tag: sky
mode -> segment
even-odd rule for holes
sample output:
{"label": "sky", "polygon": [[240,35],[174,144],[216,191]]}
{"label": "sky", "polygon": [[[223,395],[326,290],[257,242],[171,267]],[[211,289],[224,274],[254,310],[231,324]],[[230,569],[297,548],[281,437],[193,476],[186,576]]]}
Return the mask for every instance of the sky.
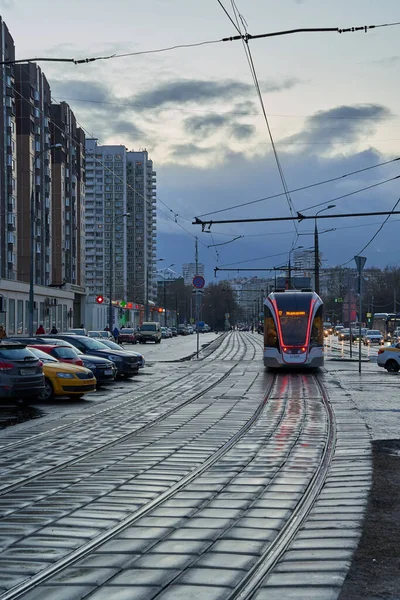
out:
{"label": "sky", "polygon": [[[55,101],[67,100],[81,126],[102,144],[123,144],[130,150],[147,149],[157,171],[158,219],[158,254],[179,273],[183,262],[194,261],[194,236],[199,237],[199,259],[205,263],[207,282],[256,273],[222,270],[228,268],[270,268],[287,263],[290,248],[313,246],[314,220],[212,225],[209,232],[191,224],[196,215],[205,220],[286,217],[298,212],[312,216],[319,210],[334,204],[325,214],[390,211],[400,197],[399,178],[399,161],[369,169],[398,157],[400,136],[400,77],[400,25],[357,32],[303,33],[249,41],[249,45],[281,172],[289,191],[331,179],[337,180],[286,195],[242,41],[219,42],[238,33],[216,0],[153,0],[147,3],[137,0],[70,0],[67,4],[58,0],[0,0],[0,13],[15,41],[17,59],[41,57],[81,58],[146,51],[179,45],[213,41],[217,43],[82,64],[38,62],[48,78]],[[249,34],[304,28],[342,28],[400,22],[399,0],[337,0],[329,3],[318,0],[235,0]],[[324,268],[345,263],[354,267],[353,257],[361,252],[367,257],[366,267],[397,265],[400,216],[393,215],[369,246],[363,250],[386,216],[318,220]],[[232,0],[222,1],[233,18]],[[228,208],[272,196],[276,196],[239,208]],[[214,267],[221,269],[214,280]],[[368,170],[344,177],[363,168]]]}

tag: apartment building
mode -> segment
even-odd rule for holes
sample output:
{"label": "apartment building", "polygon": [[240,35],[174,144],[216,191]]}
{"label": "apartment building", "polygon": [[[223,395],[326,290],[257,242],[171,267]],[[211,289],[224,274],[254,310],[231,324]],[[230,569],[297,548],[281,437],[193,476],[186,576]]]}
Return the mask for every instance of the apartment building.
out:
{"label": "apartment building", "polygon": [[[14,72],[14,65],[0,65],[2,84],[0,98],[0,136],[2,168],[0,170],[0,276],[5,279],[15,280],[17,276],[17,158],[16,125],[15,85]],[[15,60],[15,51],[13,39],[6,25],[0,17],[0,37],[1,61]]]}
{"label": "apartment building", "polygon": [[197,275],[204,276],[205,269],[203,263],[198,263],[198,266],[196,270],[196,263],[186,263],[182,265],[182,270],[184,282],[185,285],[192,285],[193,278]]}
{"label": "apartment building", "polygon": [[52,144],[61,144],[61,148],[53,150],[52,175],[52,285],[62,285],[69,283],[83,288],[85,279],[85,230],[84,226],[85,210],[85,135],[82,129],[77,126],[76,119],[72,110],[66,102],[51,105],[51,134]]}
{"label": "apartment building", "polygon": [[88,294],[94,296],[101,295],[108,298],[111,278],[114,295],[113,300],[125,300],[127,296],[127,215],[127,200],[126,177],[127,154],[125,146],[100,146],[97,139],[86,139],[86,180],[85,239],[86,284]]}
{"label": "apartment building", "polygon": [[144,150],[139,152],[127,151],[127,210],[130,215],[127,220],[127,245],[128,297],[139,303],[145,305],[155,302],[157,295],[157,289],[155,269],[156,255],[156,174],[154,170],[153,161],[149,159],[148,152]]}
{"label": "apartment building", "polygon": [[29,281],[29,272],[31,260],[30,205],[32,194],[34,201],[34,282],[40,285],[51,285],[51,228],[52,224],[51,203],[51,141],[49,125],[51,99],[50,86],[39,66],[34,63],[15,64],[16,108],[18,117],[16,121],[17,133],[18,214],[18,280]]}

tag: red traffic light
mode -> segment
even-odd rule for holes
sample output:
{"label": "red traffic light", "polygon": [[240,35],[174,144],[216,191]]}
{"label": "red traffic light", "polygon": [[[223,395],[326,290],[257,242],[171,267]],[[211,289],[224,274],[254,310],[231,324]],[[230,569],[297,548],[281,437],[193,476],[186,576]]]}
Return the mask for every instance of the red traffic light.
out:
{"label": "red traffic light", "polygon": [[96,303],[101,304],[105,303],[104,302],[104,297],[102,296],[97,296],[96,299]]}

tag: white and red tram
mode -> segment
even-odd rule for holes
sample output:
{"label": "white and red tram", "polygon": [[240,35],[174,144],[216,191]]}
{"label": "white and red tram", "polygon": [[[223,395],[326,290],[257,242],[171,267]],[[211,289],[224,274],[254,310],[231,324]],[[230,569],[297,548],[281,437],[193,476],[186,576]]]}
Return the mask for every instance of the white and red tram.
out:
{"label": "white and red tram", "polygon": [[297,366],[313,368],[323,366],[324,358],[323,309],[323,302],[316,292],[287,290],[282,292],[272,292],[264,301],[264,366],[272,368],[281,368]]}

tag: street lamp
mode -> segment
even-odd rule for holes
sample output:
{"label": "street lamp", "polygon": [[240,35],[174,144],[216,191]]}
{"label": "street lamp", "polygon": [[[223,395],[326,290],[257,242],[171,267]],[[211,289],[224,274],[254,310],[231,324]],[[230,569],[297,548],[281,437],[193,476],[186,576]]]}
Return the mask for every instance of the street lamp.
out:
{"label": "street lamp", "polygon": [[165,272],[164,273],[163,278],[163,285],[164,305],[164,326],[167,327],[167,316],[166,297],[166,271],[168,271],[173,265],[174,267],[174,263],[173,263],[161,271]]}
{"label": "street lamp", "polygon": [[109,252],[109,320],[109,329],[111,333],[113,330],[113,307],[112,303],[113,291],[113,284],[114,280],[113,275],[113,239],[114,227],[117,220],[130,216],[130,213],[125,213],[115,217],[111,221],[110,243]]}
{"label": "street lamp", "polygon": [[35,174],[36,162],[39,157],[46,152],[52,149],[61,148],[63,147],[61,143],[51,145],[45,149],[35,153],[32,174],[32,187],[30,201],[30,261],[29,284],[29,322],[28,333],[31,338],[34,334],[34,294],[35,272],[35,244],[36,240],[35,231],[35,189],[36,185],[35,180]]}
{"label": "street lamp", "polygon": [[317,215],[325,211],[330,209],[335,208],[336,205],[329,205],[322,209],[315,214],[314,242],[314,264],[315,272],[314,270],[315,276],[315,293],[319,294],[320,283],[319,260],[319,241],[317,223]]}

